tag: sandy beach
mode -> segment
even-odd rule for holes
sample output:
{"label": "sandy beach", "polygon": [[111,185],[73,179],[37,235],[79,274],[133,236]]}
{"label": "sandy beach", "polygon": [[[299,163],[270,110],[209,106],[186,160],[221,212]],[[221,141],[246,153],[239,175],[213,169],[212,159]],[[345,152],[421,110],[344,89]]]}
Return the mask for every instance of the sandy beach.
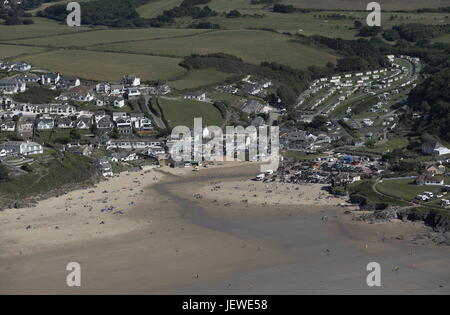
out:
{"label": "sandy beach", "polygon": [[[235,163],[194,172],[190,169],[156,169],[146,173],[127,173],[98,184],[95,188],[77,191],[41,202],[36,208],[7,210],[0,213],[0,294],[101,294],[178,294],[305,294],[350,293],[375,294],[388,293],[407,294],[411,293],[450,294],[450,250],[446,248],[416,246],[399,239],[398,235],[412,235],[426,229],[421,224],[400,222],[378,225],[370,225],[352,220],[354,214],[345,214],[346,208],[339,207],[341,199],[331,197],[319,186],[259,183],[250,180],[258,171],[258,164]],[[374,289],[366,285],[366,265],[374,260],[383,265],[383,287]],[[65,283],[67,263],[74,261],[82,265],[82,287],[70,289]]]}

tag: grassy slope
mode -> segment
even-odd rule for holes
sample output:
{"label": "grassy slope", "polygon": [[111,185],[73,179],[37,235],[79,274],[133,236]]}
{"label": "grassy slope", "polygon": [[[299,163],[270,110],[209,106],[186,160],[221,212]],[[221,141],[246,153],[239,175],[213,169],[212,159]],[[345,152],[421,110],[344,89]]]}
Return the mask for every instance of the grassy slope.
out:
{"label": "grassy slope", "polygon": [[[282,3],[288,4],[292,4],[300,8],[310,8],[333,9],[360,10],[365,10],[367,5],[371,1],[359,0],[282,0]],[[428,8],[432,7],[435,8],[448,6],[448,0],[378,0],[377,2],[381,5],[383,10],[410,10],[420,8]]]}
{"label": "grassy slope", "polygon": [[41,52],[45,50],[44,48],[26,47],[21,47],[6,45],[1,45],[0,43],[0,60],[3,59],[7,59],[27,54],[32,54]]}
{"label": "grassy slope", "polygon": [[439,37],[438,37],[432,40],[432,42],[438,42],[445,43],[449,44],[450,42],[450,34],[446,35],[443,36]]}
{"label": "grassy slope", "polygon": [[105,80],[112,81],[120,80],[124,74],[130,73],[138,75],[145,80],[167,79],[180,76],[184,74],[185,70],[178,65],[181,59],[140,55],[110,53],[72,50],[59,50],[28,57],[27,60],[36,66],[54,71],[58,71],[66,74],[70,74],[85,78],[101,81]]}
{"label": "grassy slope", "polygon": [[194,37],[153,41],[145,41],[137,42],[132,45],[126,44],[115,44],[102,46],[101,49],[111,50],[125,52],[140,52],[183,57],[192,54],[204,54],[222,52],[234,55],[240,57],[248,62],[258,64],[263,61],[272,61],[292,66],[298,68],[304,68],[311,65],[324,65],[329,61],[335,61],[336,57],[326,52],[310,47],[291,42],[289,37],[284,35],[265,31],[243,30],[238,31],[232,30],[225,30],[199,35]]}
{"label": "grassy slope", "polygon": [[184,89],[192,89],[201,87],[207,85],[218,84],[226,80],[230,75],[213,69],[208,69],[204,70],[199,70],[189,71],[186,76],[182,78],[175,81],[169,82],[169,85],[177,89],[183,90]]}
{"label": "grassy slope", "polygon": [[385,181],[376,185],[379,191],[388,195],[393,196],[407,200],[414,200],[416,196],[425,192],[425,191],[429,191],[435,193],[441,192],[441,186],[420,186],[414,184],[414,180],[410,179],[403,180],[399,180]]}
{"label": "grassy slope", "polygon": [[37,45],[60,47],[71,47],[76,46],[83,47],[101,44],[128,41],[126,42],[147,39],[153,39],[182,36],[187,36],[204,32],[203,30],[185,29],[169,29],[149,28],[147,29],[132,29],[100,30],[86,33],[65,35],[31,39],[11,41],[11,43],[15,43]]}
{"label": "grassy slope", "polygon": [[91,161],[83,156],[67,155],[62,161],[54,160],[47,164],[34,164],[35,172],[17,177],[13,181],[5,183],[0,183],[0,197],[7,199],[21,199],[47,192],[53,189],[57,189],[66,184],[85,182],[90,179],[95,172],[95,167]]}
{"label": "grassy slope", "polygon": [[410,204],[395,199],[382,196],[373,191],[372,187],[375,181],[373,180],[366,180],[364,181],[358,182],[349,186],[349,193],[361,196],[367,199],[368,203],[373,205],[385,203],[394,206],[406,206]]}
{"label": "grassy slope", "polygon": [[180,5],[183,0],[156,0],[140,7],[137,10],[140,15],[145,18],[153,18],[161,14],[166,10],[168,10],[176,6]]}
{"label": "grassy slope", "polygon": [[87,27],[69,27],[66,25],[58,23],[54,21],[40,18],[33,18],[36,24],[30,25],[18,25],[10,26],[0,25],[0,41],[11,40],[15,40],[23,38],[29,38],[39,36],[49,36],[57,34],[69,34],[73,33],[87,31],[91,29]]}

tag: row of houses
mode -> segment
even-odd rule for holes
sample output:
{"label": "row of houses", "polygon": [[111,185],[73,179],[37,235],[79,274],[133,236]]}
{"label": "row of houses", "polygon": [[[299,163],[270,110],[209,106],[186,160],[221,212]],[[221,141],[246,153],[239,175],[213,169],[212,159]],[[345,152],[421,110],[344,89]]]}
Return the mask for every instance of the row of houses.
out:
{"label": "row of houses", "polygon": [[18,62],[8,61],[2,61],[4,62],[0,63],[0,70],[11,72],[17,72],[28,71],[32,69],[32,65],[29,63],[22,61]]}
{"label": "row of houses", "polygon": [[17,131],[22,134],[31,133],[34,129],[39,130],[51,130],[55,128],[64,129],[74,129],[87,130],[92,128],[95,121],[95,125],[99,130],[112,131],[115,126],[120,134],[133,134],[134,130],[145,131],[149,131],[153,130],[153,125],[150,119],[146,117],[143,113],[136,113],[114,112],[113,116],[107,115],[105,111],[98,111],[88,115],[83,115],[79,111],[77,114],[62,116],[58,115],[54,116],[44,113],[36,118],[33,116],[21,116],[16,123],[13,119],[13,115],[5,114],[0,122],[0,131]]}
{"label": "row of houses", "polygon": [[[135,98],[145,94],[160,95],[164,95],[170,93],[171,91],[170,87],[166,85],[156,86],[154,87],[141,85],[141,80],[138,76],[134,75],[125,75],[120,83],[103,82],[99,83],[95,86],[95,93],[101,97],[95,98],[102,101],[96,105],[103,106],[105,102],[110,104],[114,102],[114,98],[112,101],[107,97],[125,97],[129,99]],[[113,105],[117,107],[123,107],[119,105],[115,104]]]}
{"label": "row of houses", "polygon": [[323,133],[316,135],[306,131],[301,130],[292,131],[282,132],[280,135],[280,143],[281,149],[291,150],[298,151],[306,151],[317,150],[326,147],[334,141],[339,139],[334,139],[328,135]]}

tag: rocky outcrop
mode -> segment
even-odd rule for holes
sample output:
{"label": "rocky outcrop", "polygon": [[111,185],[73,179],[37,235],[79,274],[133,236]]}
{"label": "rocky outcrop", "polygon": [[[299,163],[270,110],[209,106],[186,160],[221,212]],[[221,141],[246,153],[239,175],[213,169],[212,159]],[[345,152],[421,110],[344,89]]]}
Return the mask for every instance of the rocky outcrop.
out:
{"label": "rocky outcrop", "polygon": [[417,236],[418,237],[410,240],[416,243],[432,242],[436,244],[450,246],[450,211],[447,215],[444,210],[427,209],[411,207],[393,207],[385,210],[375,211],[371,213],[359,216],[356,220],[363,221],[371,224],[389,222],[395,219],[399,219],[405,222],[408,221],[422,221],[427,226],[431,227],[433,231],[432,232]]}

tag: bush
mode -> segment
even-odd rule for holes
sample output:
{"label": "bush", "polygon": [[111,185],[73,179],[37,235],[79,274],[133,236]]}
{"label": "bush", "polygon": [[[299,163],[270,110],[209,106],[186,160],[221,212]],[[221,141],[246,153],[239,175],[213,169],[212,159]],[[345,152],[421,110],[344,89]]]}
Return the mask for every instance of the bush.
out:
{"label": "bush", "polygon": [[280,13],[285,13],[283,14],[291,13],[295,12],[295,7],[292,5],[275,4],[273,8],[273,12]]}

